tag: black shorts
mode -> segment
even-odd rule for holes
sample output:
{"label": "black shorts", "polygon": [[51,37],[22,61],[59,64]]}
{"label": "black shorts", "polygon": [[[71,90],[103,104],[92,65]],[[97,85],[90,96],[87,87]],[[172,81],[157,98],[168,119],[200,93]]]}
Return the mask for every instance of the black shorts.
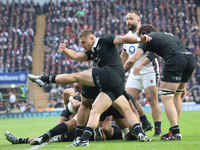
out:
{"label": "black shorts", "polygon": [[177,54],[172,57],[166,60],[165,63],[163,70],[162,76],[161,77],[161,81],[169,82],[174,83],[181,83],[179,82],[187,83],[192,74],[195,67],[195,60],[192,54]]}
{"label": "black shorts", "polygon": [[102,92],[106,93],[111,99],[112,101],[116,100],[119,96],[123,95],[123,90],[125,89],[124,84],[124,80],[113,68],[106,66],[102,68],[93,68],[92,70],[92,74],[94,83],[97,87],[102,88]]}
{"label": "black shorts", "polygon": [[100,88],[99,87],[95,87],[83,85],[81,87],[81,95],[85,98],[91,99],[95,99],[99,93],[100,92]]}
{"label": "black shorts", "polygon": [[111,116],[112,115],[114,119],[118,119],[125,118],[112,106],[110,106],[100,117],[100,121],[104,121],[107,116]]}

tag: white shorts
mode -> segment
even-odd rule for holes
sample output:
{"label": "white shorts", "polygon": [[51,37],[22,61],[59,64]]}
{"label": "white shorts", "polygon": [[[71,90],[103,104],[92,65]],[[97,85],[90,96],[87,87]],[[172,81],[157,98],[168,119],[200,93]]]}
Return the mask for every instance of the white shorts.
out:
{"label": "white shorts", "polygon": [[126,84],[126,88],[135,88],[141,90],[141,91],[146,88],[150,86],[158,86],[159,80],[159,75],[157,75],[153,72],[151,73],[144,74],[137,76],[136,76],[132,74],[130,74],[127,80]]}

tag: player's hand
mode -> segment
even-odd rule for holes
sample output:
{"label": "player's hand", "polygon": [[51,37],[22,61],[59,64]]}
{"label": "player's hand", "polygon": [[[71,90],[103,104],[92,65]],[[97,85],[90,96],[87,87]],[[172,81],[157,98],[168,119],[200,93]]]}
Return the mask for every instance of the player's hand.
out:
{"label": "player's hand", "polygon": [[139,64],[139,65],[136,66],[133,72],[133,74],[137,76],[140,75],[140,71],[142,70],[143,66]]}
{"label": "player's hand", "polygon": [[181,100],[183,101],[186,95],[186,88],[184,88],[184,89],[181,96]]}
{"label": "player's hand", "polygon": [[76,92],[71,95],[73,98],[78,95],[79,95],[79,92]]}
{"label": "player's hand", "polygon": [[59,46],[59,52],[62,52],[63,54],[63,52],[66,48],[66,46],[68,42],[66,39],[65,43],[61,43]]}
{"label": "player's hand", "polygon": [[140,44],[141,43],[145,43],[153,39],[151,38],[153,37],[151,37],[147,35],[142,35],[142,33],[140,38],[141,40]]}

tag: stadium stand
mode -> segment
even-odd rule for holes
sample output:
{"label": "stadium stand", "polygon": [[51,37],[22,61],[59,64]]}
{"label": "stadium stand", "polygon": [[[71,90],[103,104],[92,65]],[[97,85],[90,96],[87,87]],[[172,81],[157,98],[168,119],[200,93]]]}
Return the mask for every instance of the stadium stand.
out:
{"label": "stadium stand", "polygon": [[5,6],[1,1],[0,6],[0,69],[1,67],[0,72],[6,72],[23,71],[27,71],[31,72],[32,68],[32,52],[34,45],[34,37],[36,30],[36,22],[37,14],[36,16],[34,5],[30,4],[26,1],[22,4],[19,0],[19,3],[15,3],[13,0],[10,4],[8,0]]}

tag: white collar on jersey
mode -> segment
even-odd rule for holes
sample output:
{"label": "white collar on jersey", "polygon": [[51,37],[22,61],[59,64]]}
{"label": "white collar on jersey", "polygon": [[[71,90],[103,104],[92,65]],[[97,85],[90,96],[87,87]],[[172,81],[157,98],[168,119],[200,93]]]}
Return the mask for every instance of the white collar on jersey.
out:
{"label": "white collar on jersey", "polygon": [[94,47],[95,49],[97,45],[99,40],[99,37],[97,37],[95,41],[91,50],[93,53],[94,49]]}
{"label": "white collar on jersey", "polygon": [[139,29],[133,33],[134,32],[130,31],[129,30],[130,34],[138,36],[137,35],[137,34],[139,30]]}

